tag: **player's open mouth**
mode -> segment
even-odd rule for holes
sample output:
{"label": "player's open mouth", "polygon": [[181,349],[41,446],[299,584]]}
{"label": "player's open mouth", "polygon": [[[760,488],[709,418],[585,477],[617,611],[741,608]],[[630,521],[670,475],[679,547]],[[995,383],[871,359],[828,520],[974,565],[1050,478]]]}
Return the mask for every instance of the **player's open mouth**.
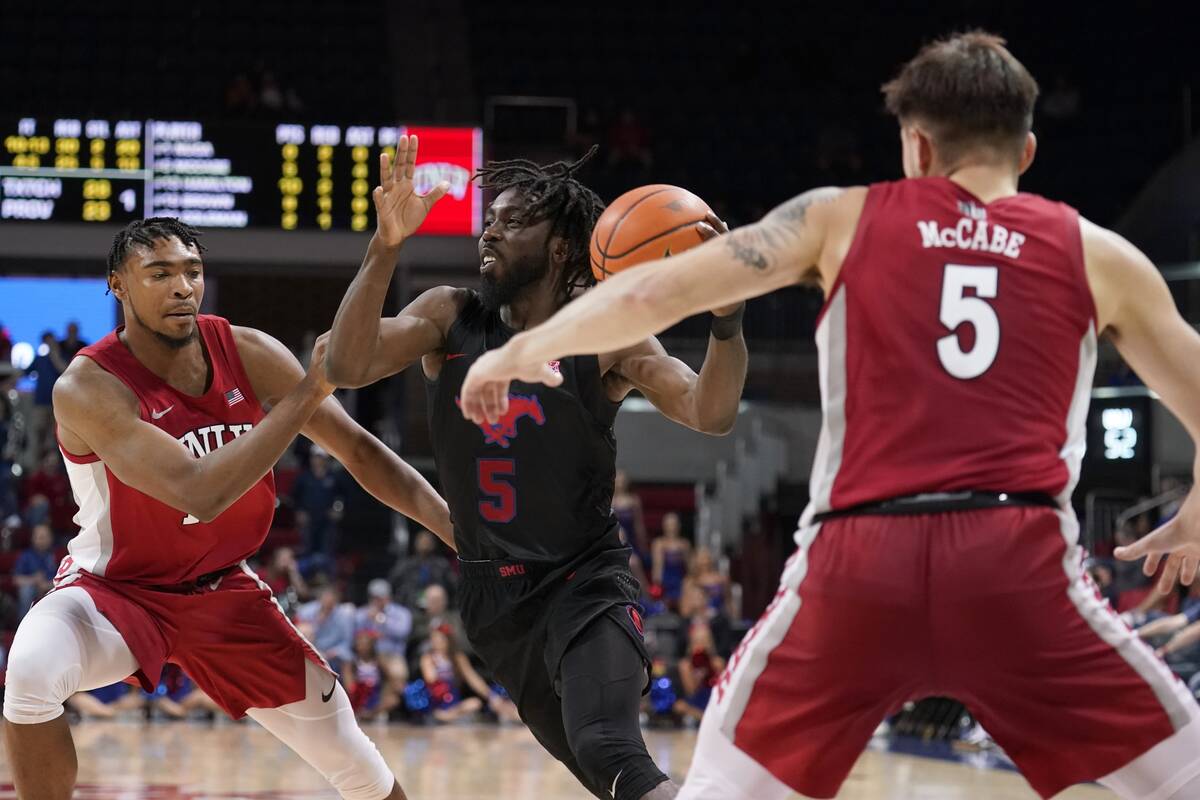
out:
{"label": "player's open mouth", "polygon": [[485,251],[481,256],[481,271],[485,271],[491,268],[497,261],[495,254],[489,251]]}

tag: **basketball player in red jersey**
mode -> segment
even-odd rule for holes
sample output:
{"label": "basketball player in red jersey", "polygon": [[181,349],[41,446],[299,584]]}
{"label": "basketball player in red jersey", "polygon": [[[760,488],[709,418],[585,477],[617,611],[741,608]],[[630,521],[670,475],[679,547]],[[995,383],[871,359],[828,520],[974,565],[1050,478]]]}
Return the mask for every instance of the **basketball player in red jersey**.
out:
{"label": "basketball player in red jersey", "polygon": [[357,726],[349,699],[323,659],[287,620],[268,588],[245,564],[264,542],[275,508],[272,467],[300,431],[337,457],[364,487],[382,501],[448,538],[448,507],[420,475],[354,422],[330,395],[320,342],[307,375],[281,343],[260,331],[232,326],[222,318],[197,314],[205,287],[197,231],[169,217],[133,222],[116,236],[109,258],[109,285],[122,306],[126,325],[81,352],[55,386],[54,403],[59,440],[79,508],[79,527],[50,592],[21,622],[10,653],[4,709],[8,749],[18,796],[30,800],[70,798],[78,766],[62,702],[75,693],[133,677],[152,692],[167,661],[178,665],[233,718],[249,714],[324,775],[344,797],[365,800],[405,797],[374,745]]}
{"label": "basketball player in red jersey", "polygon": [[[811,496],[776,598],[729,662],[704,717],[692,768],[679,798],[779,800],[794,790],[816,799],[833,797],[880,720],[908,700],[944,694],[962,699],[1044,797],[1078,782],[1098,780],[1125,798],[1200,798],[1200,711],[1188,691],[1104,603],[1084,572],[1070,495],[1078,477],[1098,335],[1106,334],[1195,437],[1200,436],[1200,336],[1181,319],[1161,276],[1137,248],[1061,204],[1017,191],[1018,177],[1032,163],[1036,144],[1031,128],[1037,84],[997,37],[976,31],[926,46],[884,89],[889,109],[899,117],[905,181],[804,193],[752,224],[688,252],[614,277],[546,322],[478,360],[463,386],[463,413],[479,422],[503,413],[509,379],[558,381],[545,362],[573,353],[620,348],[703,309],[801,282],[819,283],[827,297],[816,332],[824,417],[811,478]],[[1200,509],[1194,493],[1179,512],[1179,531],[1200,532]]]}

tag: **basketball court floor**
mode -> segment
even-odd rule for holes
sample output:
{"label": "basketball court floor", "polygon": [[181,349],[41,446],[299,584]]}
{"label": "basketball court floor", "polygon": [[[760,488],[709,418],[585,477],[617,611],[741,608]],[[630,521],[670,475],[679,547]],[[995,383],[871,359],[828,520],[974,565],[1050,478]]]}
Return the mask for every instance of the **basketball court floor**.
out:
{"label": "basketball court floor", "polygon": [[[86,721],[73,728],[79,756],[79,787],[75,796],[81,800],[236,800],[300,798],[307,800],[337,800],[318,774],[254,723],[159,723]],[[423,726],[367,724],[366,729],[398,776],[411,800],[587,800],[591,796],[579,787],[567,771],[543,752],[525,728],[490,725]],[[838,797],[847,800],[1030,800],[1037,797],[1014,771],[995,768],[996,758],[981,753],[960,756],[960,761],[887,752],[884,742],[877,742],[860,759]],[[651,756],[676,779],[686,774],[695,742],[695,731],[647,731]],[[1060,800],[1099,800],[1116,796],[1096,786],[1081,786],[1059,795]],[[0,759],[0,800],[16,798],[7,761]]]}

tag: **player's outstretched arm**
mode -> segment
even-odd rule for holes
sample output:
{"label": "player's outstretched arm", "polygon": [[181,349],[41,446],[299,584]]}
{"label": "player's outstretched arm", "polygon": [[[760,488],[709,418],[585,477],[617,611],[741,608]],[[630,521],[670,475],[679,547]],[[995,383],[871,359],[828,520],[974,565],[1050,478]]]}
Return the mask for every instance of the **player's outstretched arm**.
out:
{"label": "player's outstretched arm", "polygon": [[[1200,437],[1200,335],[1180,315],[1164,279],[1147,257],[1121,236],[1084,221],[1082,225],[1086,264],[1100,329],[1107,332],[1125,360],[1181,422],[1195,443]],[[1164,591],[1181,579],[1190,585],[1200,564],[1200,499],[1193,490],[1185,499],[1177,515],[1159,529],[1130,546],[1116,549],[1116,556],[1128,561],[1147,556],[1144,570],[1148,576],[1156,572],[1163,556],[1170,555],[1159,580]],[[1200,457],[1193,470],[1200,477]]]}
{"label": "player's outstretched arm", "polygon": [[354,387],[366,385],[399,371],[418,358],[440,346],[437,328],[426,323],[418,313],[404,314],[384,325],[380,317],[402,244],[416,232],[431,208],[448,190],[448,184],[442,182],[426,195],[417,195],[413,182],[418,146],[417,136],[402,136],[397,146],[394,166],[386,153],[381,155],[381,185],[375,188],[373,195],[378,223],[362,265],[339,306],[331,332],[327,368],[330,378],[337,386]]}
{"label": "player's outstretched arm", "polygon": [[[726,435],[733,429],[747,373],[748,354],[741,327],[744,302],[715,310],[706,356],[699,375],[683,362],[670,356],[654,336],[636,346],[602,358],[602,363],[608,358],[614,360],[609,372],[623,379],[620,395],[628,388],[636,388],[665,416],[694,430],[713,435]],[[706,241],[729,231],[716,215],[710,215],[709,221],[696,225]]]}
{"label": "player's outstretched arm", "polygon": [[1159,650],[1160,656],[1166,656],[1186,649],[1200,642],[1200,622],[1189,625],[1184,628],[1170,638]]}
{"label": "player's outstretched arm", "polygon": [[540,326],[513,337],[507,345],[478,359],[472,366],[462,390],[464,415],[476,422],[494,422],[506,411],[509,381],[516,379],[557,385],[562,379],[547,366],[548,361],[568,355],[618,351],[635,345],[684,318],[703,311],[737,303],[813,277],[824,244],[828,210],[843,190],[828,188],[809,191],[781,205],[760,220],[683,253],[618,274],[572,302]]}
{"label": "player's outstretched arm", "polygon": [[[334,397],[328,397],[314,412],[300,432],[314,441],[337,459],[366,491],[389,507],[415,520],[429,529],[451,548],[455,549],[448,507],[445,502],[419,472],[356,422]],[[288,394],[303,378],[303,371],[298,361],[285,346],[273,337],[252,328],[234,327],[234,333],[240,355],[260,400],[265,403],[272,403]],[[318,349],[325,345],[327,334],[318,339]]]}
{"label": "player's outstretched arm", "polygon": [[309,371],[254,429],[198,459],[166,432],[139,418],[138,399],[121,381],[88,359],[76,359],[55,385],[53,395],[56,423],[74,439],[84,442],[122,482],[204,522],[211,521],[231,505],[270,470],[317,407],[330,395],[334,387],[326,381],[322,361],[317,357]]}

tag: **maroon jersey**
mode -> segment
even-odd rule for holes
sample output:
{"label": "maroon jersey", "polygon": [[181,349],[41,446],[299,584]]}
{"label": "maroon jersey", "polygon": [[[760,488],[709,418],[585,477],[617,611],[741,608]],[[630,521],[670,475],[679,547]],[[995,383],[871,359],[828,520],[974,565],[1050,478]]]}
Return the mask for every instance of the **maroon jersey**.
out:
{"label": "maroon jersey", "polygon": [[[275,502],[274,479],[270,472],[212,522],[205,523],[121,482],[97,456],[78,457],[64,452],[72,487],[81,511],[75,518],[81,529],[70,543],[58,578],[82,570],[108,579],[152,585],[178,584],[236,564],[258,550],[271,525]],[[238,438],[265,416],[237,352],[229,322],[219,316],[197,316],[199,332],[211,366],[211,383],[203,395],[194,398],[172,387],[137,360],[115,332],[79,352],[125,383],[137,395],[140,418],[168,433],[197,458]]]}
{"label": "maroon jersey", "polygon": [[824,419],[812,473],[809,514],[910,495],[965,490],[1046,493],[1065,503],[1076,480],[1084,446],[1084,424],[1095,359],[1094,305],[1085,275],[1078,213],[1068,206],[1025,193],[985,203],[946,178],[926,178],[871,185],[853,241],[819,319],[817,338]]}

